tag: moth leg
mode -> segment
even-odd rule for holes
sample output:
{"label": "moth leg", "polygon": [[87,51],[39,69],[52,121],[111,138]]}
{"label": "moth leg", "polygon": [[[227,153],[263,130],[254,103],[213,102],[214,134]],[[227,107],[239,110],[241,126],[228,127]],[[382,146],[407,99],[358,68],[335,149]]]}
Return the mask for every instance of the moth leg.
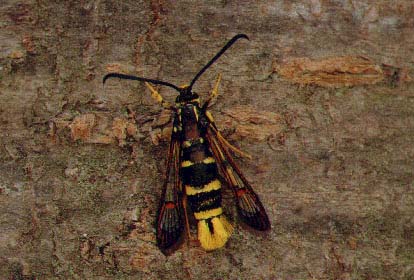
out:
{"label": "moth leg", "polygon": [[185,194],[182,201],[184,211],[185,223],[187,234],[188,241],[190,241],[191,236],[190,235],[190,229],[188,216],[187,209],[187,197]]}
{"label": "moth leg", "polygon": [[217,76],[215,84],[208,98],[205,103],[204,103],[202,107],[205,109],[209,106],[209,104],[213,99],[217,97],[218,93],[218,91],[219,85],[221,81],[221,75],[220,72]]}
{"label": "moth leg", "polygon": [[169,102],[165,101],[163,97],[161,95],[152,85],[147,82],[144,83],[151,92],[151,97],[157,102],[161,104],[161,106],[165,108],[166,109],[172,109],[173,107]]}
{"label": "moth leg", "polygon": [[217,76],[215,84],[215,86],[214,86],[212,91],[211,91],[209,99],[211,100],[215,98],[218,94],[218,91],[219,85],[221,81],[221,75],[220,72]]}
{"label": "moth leg", "polygon": [[252,157],[251,155],[247,153],[242,151],[228,142],[222,135],[218,130],[214,122],[214,120],[212,115],[209,111],[205,111],[207,112],[205,113],[211,125],[211,128],[222,145],[226,146],[227,147],[235,153],[243,157],[250,159],[252,159]]}

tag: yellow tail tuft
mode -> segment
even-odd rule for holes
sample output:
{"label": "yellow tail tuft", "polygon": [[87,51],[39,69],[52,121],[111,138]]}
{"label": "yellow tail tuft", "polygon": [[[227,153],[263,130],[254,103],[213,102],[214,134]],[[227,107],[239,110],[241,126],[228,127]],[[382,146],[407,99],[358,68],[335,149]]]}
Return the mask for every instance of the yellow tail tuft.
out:
{"label": "yellow tail tuft", "polygon": [[203,248],[208,251],[217,249],[223,247],[231,235],[233,230],[233,226],[228,222],[224,215],[220,215],[212,218],[198,221],[198,238]]}

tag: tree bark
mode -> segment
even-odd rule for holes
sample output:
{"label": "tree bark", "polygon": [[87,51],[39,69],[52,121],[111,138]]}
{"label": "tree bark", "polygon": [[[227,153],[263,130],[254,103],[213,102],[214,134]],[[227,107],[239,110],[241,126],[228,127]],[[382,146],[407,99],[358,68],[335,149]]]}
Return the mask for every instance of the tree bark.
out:
{"label": "tree bark", "polygon": [[[0,279],[414,279],[414,196],[413,187],[414,145],[413,66],[414,60],[414,3],[408,0],[390,1],[317,0],[279,1],[84,1],[3,0],[0,9]],[[108,72],[121,72],[170,82],[178,85],[187,84],[230,38],[239,33],[248,34],[250,41],[240,40],[201,77],[193,89],[206,99],[218,73],[222,74],[219,96],[211,108],[220,129],[229,141],[254,156],[252,161],[237,157],[241,168],[259,195],[270,217],[273,229],[265,236],[244,229],[237,217],[230,191],[224,191],[224,208],[237,228],[224,249],[206,254],[199,246],[192,226],[192,239],[167,258],[156,248],[154,227],[164,174],[172,116],[156,103],[143,83],[113,79],[102,85],[102,77]],[[165,87],[158,87],[165,99],[174,104],[176,92]]]}

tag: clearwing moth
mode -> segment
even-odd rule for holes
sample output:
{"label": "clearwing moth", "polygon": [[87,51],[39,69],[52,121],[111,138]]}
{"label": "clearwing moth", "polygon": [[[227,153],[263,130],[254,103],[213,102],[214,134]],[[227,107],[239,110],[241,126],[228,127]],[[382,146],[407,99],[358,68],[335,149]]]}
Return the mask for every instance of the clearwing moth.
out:
{"label": "clearwing moth", "polygon": [[[217,96],[221,76],[218,75],[215,85],[206,101],[201,105],[199,95],[192,90],[193,86],[197,80],[217,59],[239,39],[248,39],[246,34],[238,34],[231,39],[195,76],[189,85],[177,86],[168,82],[118,73],[108,73],[103,79],[103,83],[110,78],[117,78],[133,80],[144,82],[151,92],[153,98],[165,108],[171,110],[173,117],[173,128],[169,148],[162,196],[159,209],[156,228],[156,237],[159,248],[166,254],[174,250],[180,242],[185,231],[189,232],[189,225],[187,211],[187,203],[193,213],[198,225],[198,239],[201,245],[205,250],[210,251],[223,247],[232,233],[233,227],[224,214],[222,209],[221,178],[232,188],[239,215],[244,223],[256,230],[263,231],[269,230],[271,226],[265,210],[257,195],[238,167],[230,151],[247,157],[247,155],[226,141],[218,129],[211,114],[208,110],[211,100]],[[179,92],[174,105],[168,103],[151,85],[160,85],[170,87]]]}

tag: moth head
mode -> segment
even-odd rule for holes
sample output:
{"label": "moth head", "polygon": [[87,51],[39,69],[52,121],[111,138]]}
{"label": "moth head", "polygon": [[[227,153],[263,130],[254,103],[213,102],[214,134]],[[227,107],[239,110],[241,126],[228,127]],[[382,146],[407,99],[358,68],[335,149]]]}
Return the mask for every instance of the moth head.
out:
{"label": "moth head", "polygon": [[199,95],[191,90],[189,87],[189,85],[184,85],[179,87],[180,89],[179,94],[176,99],[176,103],[179,104],[187,103],[192,102],[199,102]]}

